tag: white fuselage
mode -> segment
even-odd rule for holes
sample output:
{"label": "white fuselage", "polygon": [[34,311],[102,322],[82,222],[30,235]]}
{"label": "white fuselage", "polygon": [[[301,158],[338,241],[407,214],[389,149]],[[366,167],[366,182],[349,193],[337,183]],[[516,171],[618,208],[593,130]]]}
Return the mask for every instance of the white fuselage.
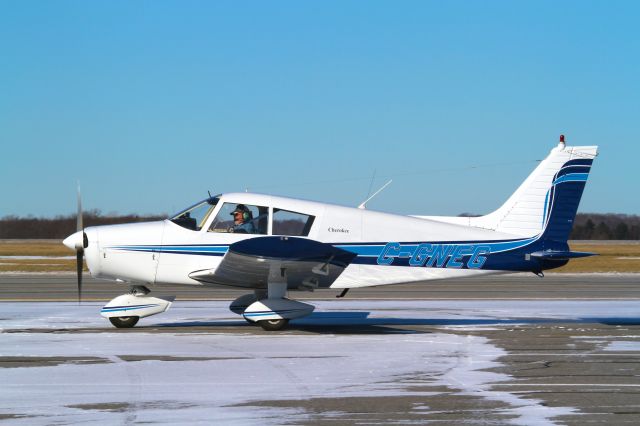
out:
{"label": "white fuselage", "polygon": [[[250,234],[209,232],[209,226],[223,203],[242,203],[269,207],[270,214],[275,208],[316,216],[307,238],[341,247],[351,247],[361,242],[369,248],[383,246],[389,242],[438,241],[492,241],[504,239],[514,239],[514,235],[426,219],[384,213],[315,202],[252,193],[231,193],[220,196],[220,201],[200,230],[196,231],[182,227],[169,220],[145,223],[92,227],[85,229],[89,242],[85,254],[91,274],[97,278],[115,279],[135,283],[163,283],[197,285],[203,284],[189,277],[190,272],[206,269],[215,269],[219,264],[228,246],[241,240],[258,236]],[[479,275],[497,272],[479,269],[427,268],[372,264],[351,264],[330,287],[335,288],[350,288]],[[266,235],[272,235],[271,213]]]}

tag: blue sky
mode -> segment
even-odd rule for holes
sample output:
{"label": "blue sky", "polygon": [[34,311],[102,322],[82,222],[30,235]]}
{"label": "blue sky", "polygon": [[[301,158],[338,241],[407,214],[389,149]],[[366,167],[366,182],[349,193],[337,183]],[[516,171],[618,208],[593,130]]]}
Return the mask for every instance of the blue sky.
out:
{"label": "blue sky", "polygon": [[541,1],[443,1],[170,2],[0,1],[0,190],[2,194],[0,214],[50,216],[74,212],[76,181],[80,180],[85,208],[120,213],[171,213],[211,193],[248,190],[354,205],[365,199],[373,180],[374,190],[391,177],[395,182],[369,204],[369,208],[401,213],[454,215],[463,212],[486,213],[499,206],[565,133],[569,145],[601,145],[581,206],[580,211],[640,214],[638,158],[640,154],[640,2]]}

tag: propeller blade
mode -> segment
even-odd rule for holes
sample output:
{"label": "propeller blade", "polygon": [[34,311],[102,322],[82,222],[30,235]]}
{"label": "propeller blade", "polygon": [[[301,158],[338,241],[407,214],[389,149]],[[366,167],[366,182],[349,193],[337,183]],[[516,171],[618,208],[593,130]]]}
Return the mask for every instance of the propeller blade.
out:
{"label": "propeller blade", "polygon": [[83,262],[83,250],[78,250],[76,254],[77,268],[77,285],[78,297],[78,301],[79,305],[81,303],[82,295],[82,284]]}
{"label": "propeller blade", "polygon": [[77,195],[77,224],[76,231],[82,231],[83,229],[83,219],[82,206],[81,197],[80,186],[78,182]]}
{"label": "propeller blade", "polygon": [[80,183],[78,181],[77,194],[77,216],[76,231],[82,231],[82,247],[76,246],[76,264],[77,280],[78,302],[80,305],[82,297],[82,285],[83,263],[83,258],[84,250],[88,245],[88,239],[83,226],[83,217],[81,195],[80,187]]}

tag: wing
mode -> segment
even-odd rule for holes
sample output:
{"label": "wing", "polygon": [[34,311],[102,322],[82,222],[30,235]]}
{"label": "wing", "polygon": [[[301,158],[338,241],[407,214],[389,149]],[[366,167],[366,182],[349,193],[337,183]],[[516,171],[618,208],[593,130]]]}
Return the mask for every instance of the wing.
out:
{"label": "wing", "polygon": [[275,279],[279,281],[286,280],[288,289],[312,290],[316,288],[327,288],[333,283],[358,254],[337,248],[332,245],[304,238],[280,236],[268,236],[248,239],[232,244],[217,268],[192,272],[189,276],[202,283],[251,288],[266,288],[268,282]]}

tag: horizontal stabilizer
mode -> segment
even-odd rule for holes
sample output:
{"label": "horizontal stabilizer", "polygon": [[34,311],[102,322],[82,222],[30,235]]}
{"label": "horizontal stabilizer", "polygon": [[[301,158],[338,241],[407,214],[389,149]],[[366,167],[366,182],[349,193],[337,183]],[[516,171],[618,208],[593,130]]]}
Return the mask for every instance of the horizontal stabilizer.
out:
{"label": "horizontal stabilizer", "polygon": [[587,257],[597,255],[597,253],[585,252],[562,251],[552,250],[545,250],[532,253],[529,255],[532,257],[545,260],[566,260],[576,258]]}

